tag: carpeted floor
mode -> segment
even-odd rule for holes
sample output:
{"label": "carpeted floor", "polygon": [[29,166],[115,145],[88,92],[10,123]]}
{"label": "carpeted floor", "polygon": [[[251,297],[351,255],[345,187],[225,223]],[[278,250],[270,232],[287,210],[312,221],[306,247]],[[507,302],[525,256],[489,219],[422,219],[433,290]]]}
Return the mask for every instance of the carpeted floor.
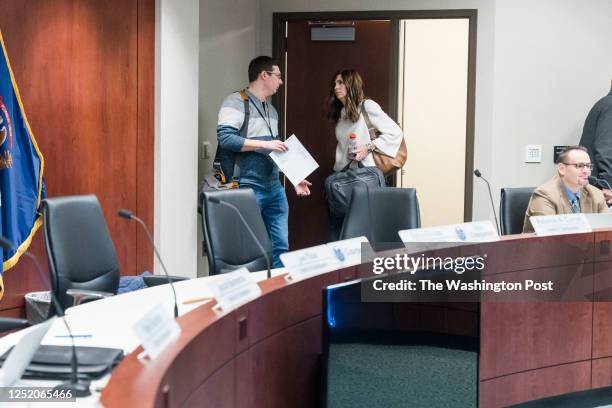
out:
{"label": "carpeted floor", "polygon": [[348,343],[330,345],[328,365],[327,394],[327,408],[377,408],[400,408],[412,407],[425,408],[448,407],[458,408],[465,407],[475,407],[477,399],[477,352],[419,345],[399,345]]}

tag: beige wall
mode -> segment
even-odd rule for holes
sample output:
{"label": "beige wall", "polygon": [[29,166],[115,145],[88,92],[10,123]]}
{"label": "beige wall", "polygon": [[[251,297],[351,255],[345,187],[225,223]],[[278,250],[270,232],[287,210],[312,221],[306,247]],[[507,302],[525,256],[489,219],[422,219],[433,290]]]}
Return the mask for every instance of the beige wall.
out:
{"label": "beige wall", "polygon": [[[495,38],[493,134],[493,167],[492,188],[498,191],[501,186],[534,186],[548,179],[554,172],[552,149],[554,145],[578,144],[585,118],[593,103],[609,91],[612,74],[612,47],[610,41],[612,37],[612,0],[594,0],[586,2],[575,0],[561,0],[515,1],[497,1]],[[541,144],[543,148],[543,162],[539,164],[524,164],[524,148],[525,144]]]}
{"label": "beige wall", "polygon": [[[211,168],[217,144],[216,129],[218,109],[224,97],[232,91],[242,89],[248,82],[247,68],[249,61],[257,55],[257,44],[259,32],[257,28],[258,14],[258,2],[253,0],[201,0],[199,10],[200,26],[199,58],[200,70],[199,93],[199,129],[198,180],[202,179],[204,172]],[[197,244],[198,276],[208,275],[207,259],[202,256],[202,238],[201,223],[198,216],[197,231]],[[202,159],[202,142],[209,142],[209,159]],[[196,197],[189,197],[189,200],[196,200]]]}
{"label": "beige wall", "polygon": [[[197,87],[200,72],[198,68],[198,0],[156,0],[155,130],[155,197],[154,201],[155,239],[170,274],[191,277],[195,277],[197,273],[196,243],[197,217],[195,196],[197,189],[198,98]],[[159,272],[158,265],[155,261],[155,271]]]}

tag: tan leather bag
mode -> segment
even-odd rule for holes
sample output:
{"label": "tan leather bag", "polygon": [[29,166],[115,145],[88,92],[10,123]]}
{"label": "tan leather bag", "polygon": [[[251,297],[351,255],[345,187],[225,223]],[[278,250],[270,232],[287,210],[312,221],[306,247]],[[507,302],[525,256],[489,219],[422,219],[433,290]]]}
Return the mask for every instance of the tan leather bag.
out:
{"label": "tan leather bag", "polygon": [[[382,171],[385,176],[402,168],[407,159],[407,150],[405,140],[402,138],[401,144],[395,157],[389,156],[377,150],[372,151],[372,155],[376,166]],[[373,126],[366,110],[362,105],[361,111],[368,129],[371,141],[373,141],[380,136],[381,133]]]}

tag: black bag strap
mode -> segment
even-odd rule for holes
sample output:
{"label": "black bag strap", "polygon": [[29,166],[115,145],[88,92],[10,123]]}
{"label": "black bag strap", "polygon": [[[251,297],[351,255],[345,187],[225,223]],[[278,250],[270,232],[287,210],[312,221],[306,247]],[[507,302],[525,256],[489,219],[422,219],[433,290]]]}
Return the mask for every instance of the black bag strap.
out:
{"label": "black bag strap", "polygon": [[[248,126],[250,114],[250,101],[246,89],[242,89],[239,93],[243,101],[244,107],[244,120],[241,128],[239,133],[241,137],[247,139]],[[232,182],[238,183],[241,171],[238,163],[241,156],[242,155],[238,154],[235,159],[234,164],[234,168],[232,178]]]}
{"label": "black bag strap", "polygon": [[[246,89],[242,89],[239,93],[244,105],[244,119],[240,129],[239,130],[239,135],[244,138],[247,138],[249,120],[250,116],[250,109],[249,98]],[[213,169],[217,171],[222,172],[220,159],[220,148],[218,145],[213,162]],[[237,156],[234,165],[234,170],[232,178],[233,181],[237,181],[240,173],[240,169],[237,163],[239,155]]]}
{"label": "black bag strap", "polygon": [[[347,165],[341,170],[339,171],[343,172],[347,171],[354,160],[352,158]],[[361,161],[358,161],[358,167],[361,168],[365,167]]]}

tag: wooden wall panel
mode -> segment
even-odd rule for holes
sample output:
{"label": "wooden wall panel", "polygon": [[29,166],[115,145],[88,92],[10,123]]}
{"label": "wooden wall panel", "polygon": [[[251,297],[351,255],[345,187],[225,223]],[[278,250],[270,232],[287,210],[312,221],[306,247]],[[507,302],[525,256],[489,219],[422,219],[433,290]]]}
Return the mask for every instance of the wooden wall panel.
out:
{"label": "wooden wall panel", "polygon": [[190,396],[181,406],[187,408],[212,407],[229,408],[239,406],[234,402],[234,390],[235,386],[234,382],[235,372],[235,361],[233,360],[215,372],[203,385],[193,392]]}
{"label": "wooden wall panel", "polygon": [[[45,159],[45,176],[48,197],[77,194],[96,194],[100,200],[118,255],[122,274],[136,274],[152,267],[151,251],[137,231],[137,225],[116,217],[118,208],[128,208],[138,213],[151,225],[153,210],[153,175],[154,45],[155,15],[154,0],[57,0],[53,1],[27,0],[4,0],[0,17],[0,26],[30,124]],[[23,293],[41,287],[28,262],[23,261],[5,274],[8,304],[0,303],[0,310],[19,302]],[[44,254],[40,232],[32,249],[39,255]]]}
{"label": "wooden wall panel", "polygon": [[587,302],[486,302],[481,304],[481,338],[480,379],[485,380],[522,371],[590,359],[592,339],[592,304]]}
{"label": "wooden wall panel", "polygon": [[[155,39],[155,0],[138,0],[138,104],[137,161],[136,176],[137,180],[136,211],[149,227],[153,229],[154,205],[154,121]],[[138,273],[145,270],[153,271],[153,252],[145,233],[139,228],[137,235],[137,260],[136,269]]]}
{"label": "wooden wall panel", "polygon": [[604,358],[600,359],[596,359],[592,360],[592,381],[591,388],[598,388],[612,385],[612,358]]}
{"label": "wooden wall panel", "polygon": [[595,302],[593,305],[594,309],[593,324],[593,344],[592,357],[595,358],[608,357],[612,356],[612,302]]}
{"label": "wooden wall panel", "polygon": [[317,407],[320,397],[320,365],[322,326],[321,316],[316,316],[293,326],[289,329],[280,332],[255,345],[248,350],[252,371],[242,371],[237,373],[237,382],[244,384],[255,384],[243,389],[255,392],[249,400],[252,407],[284,408],[288,406],[286,401],[292,401],[292,407],[297,408]]}
{"label": "wooden wall panel", "polygon": [[591,361],[563,365],[538,369],[502,377],[486,381],[480,382],[480,406],[488,408],[504,407],[515,404],[556,395],[589,389],[591,378]]}

